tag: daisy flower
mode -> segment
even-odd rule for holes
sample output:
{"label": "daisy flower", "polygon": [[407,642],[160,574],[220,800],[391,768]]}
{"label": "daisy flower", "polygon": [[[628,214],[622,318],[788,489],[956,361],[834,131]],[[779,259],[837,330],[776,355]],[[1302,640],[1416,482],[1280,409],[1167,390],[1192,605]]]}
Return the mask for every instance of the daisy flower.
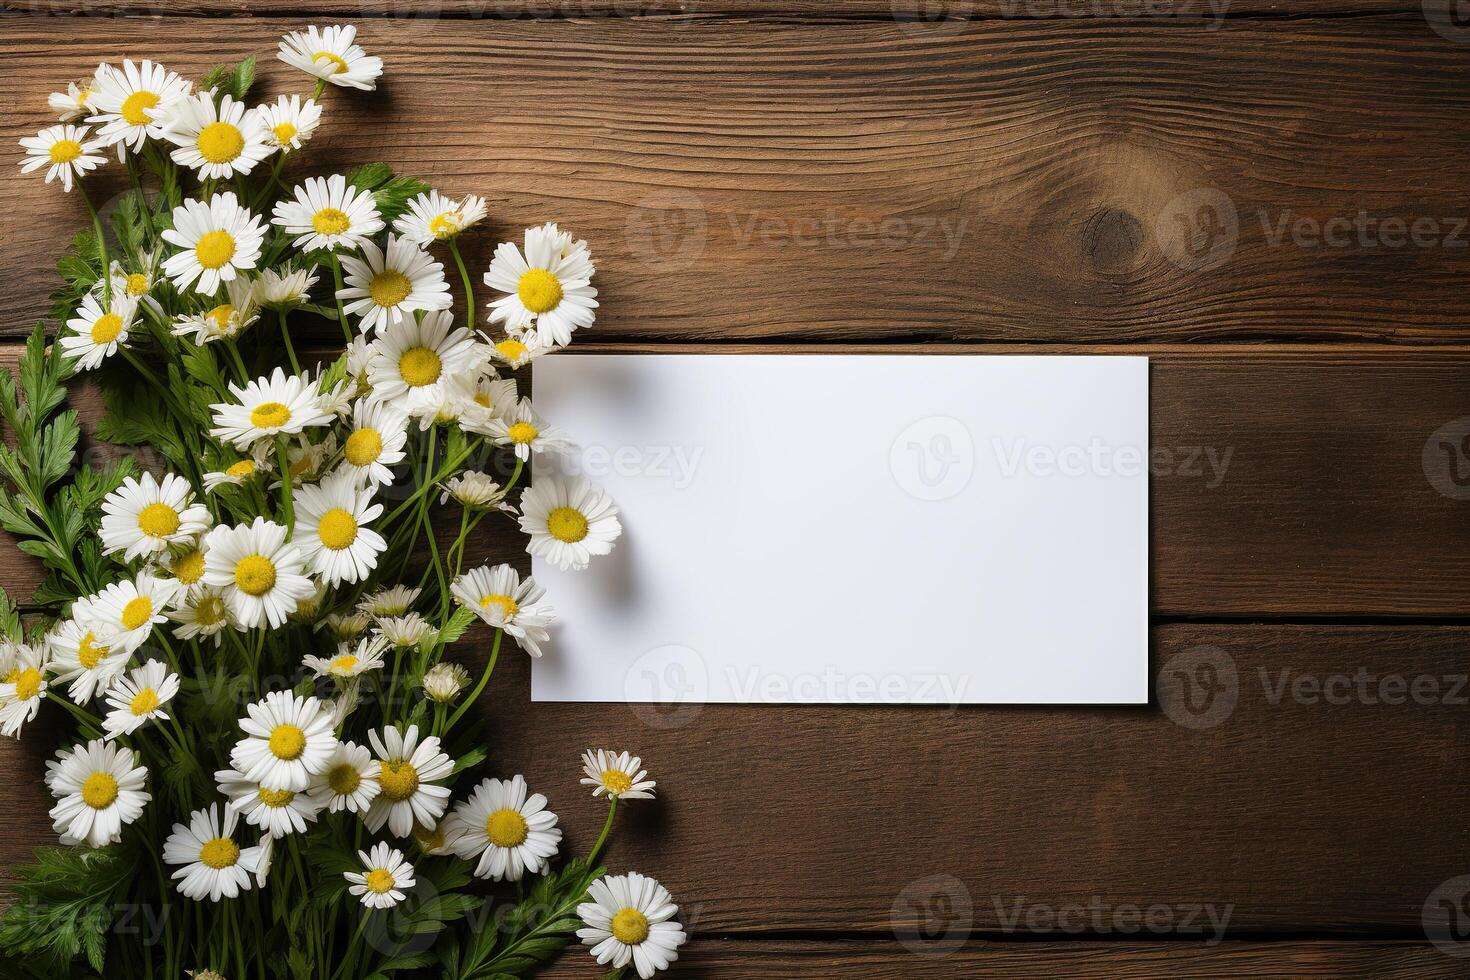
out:
{"label": "daisy flower", "polygon": [[71,681],[67,694],[76,704],[84,704],[109,687],[126,668],[132,652],[124,648],[113,649],[99,639],[99,633],[93,628],[73,618],[62,622],[48,635],[47,642],[52,659],[51,668],[58,682]]}
{"label": "daisy flower", "polygon": [[74,178],[79,178],[103,164],[106,158],[97,152],[106,146],[104,142],[89,138],[89,131],[86,127],[64,124],[54,125],[42,130],[34,137],[21,138],[20,145],[27,151],[21,166],[22,174],[47,166],[45,184],[59,178],[65,191],[70,193]]}
{"label": "daisy flower", "polygon": [[217,340],[235,337],[258,320],[258,303],[256,282],[247,275],[240,275],[226,283],[227,300],[205,311],[181,315],[173,324],[171,331],[175,336],[188,337],[195,343],[202,346]]}
{"label": "daisy flower", "polygon": [[176,164],[193,169],[201,179],[227,179],[247,173],[274,151],[266,140],[266,131],[258,113],[226,93],[217,104],[214,89],[177,100],[168,111],[163,137],[176,145],[170,156]]}
{"label": "daisy flower", "polygon": [[418,726],[410,726],[405,734],[392,726],[383,728],[381,735],[375,730],[369,732],[369,739],[379,763],[379,794],[373,801],[364,818],[368,830],[376,834],[386,823],[394,837],[407,837],[416,823],[430,825],[436,823],[445,811],[451,791],[438,783],[453,773],[453,760],[440,750],[439,738],[431,736],[419,741]]}
{"label": "daisy flower", "polygon": [[371,401],[375,403],[390,402],[412,416],[435,401],[449,380],[474,367],[476,346],[470,331],[452,327],[453,314],[447,310],[426,314],[418,324],[410,317],[385,329],[376,340],[369,366],[369,381],[372,387]]}
{"label": "daisy flower", "polygon": [[401,649],[413,648],[437,636],[437,630],[415,611],[398,617],[382,617],[377,620],[377,633],[391,646]]}
{"label": "daisy flower", "polygon": [[217,903],[221,897],[233,898],[252,887],[251,874],[257,870],[261,857],[261,849],[257,846],[241,849],[233,837],[239,814],[226,805],[222,816],[218,804],[211,804],[209,809],[192,812],[189,825],[175,824],[163,850],[164,863],[181,866],[170,876],[178,881],[177,888],[183,896],[196,900],[208,899]]}
{"label": "daisy flower", "polygon": [[502,629],[533,657],[542,656],[540,644],[550,640],[546,627],[555,621],[555,613],[549,603],[543,602],[544,590],[529,576],[522,582],[517,571],[507,563],[492,567],[480,566],[456,578],[451,585],[451,592],[460,603],[489,625]]}
{"label": "daisy flower", "polygon": [[315,776],[325,771],[337,744],[330,712],[326,711],[317,698],[296,696],[288,690],[270,693],[262,700],[247,706],[247,716],[238,723],[247,736],[235,744],[231,752],[231,763],[244,777],[270,787],[302,791],[310,786]]}
{"label": "daisy flower", "polygon": [[180,625],[172,632],[177,639],[188,640],[197,637],[213,637],[217,647],[222,641],[221,631],[228,626],[234,626],[222,588],[204,586],[191,594],[179,608],[169,613],[169,618]]}
{"label": "daisy flower", "polygon": [[333,638],[340,643],[346,643],[356,639],[372,624],[368,614],[359,611],[335,612],[327,614],[316,628],[326,627]]}
{"label": "daisy flower", "polygon": [[688,938],[675,918],[678,909],[667,890],[654,879],[634,872],[624,876],[606,876],[591,883],[588,892],[592,901],[577,905],[577,913],[586,926],[576,932],[598,963],[620,969],[632,962],[642,980],[646,980],[678,959],[677,949]]}
{"label": "daisy flower", "polygon": [[[287,447],[287,471],[293,484],[298,486],[320,480],[329,460],[337,454],[336,435],[329,431],[321,442],[311,442],[305,432]],[[317,403],[320,410],[335,420],[331,405],[319,394]],[[283,483],[278,480],[271,484],[271,489],[278,489]]]}
{"label": "daisy flower", "polygon": [[79,370],[93,370],[100,366],[105,359],[114,355],[120,346],[127,343],[137,307],[136,301],[124,296],[114,296],[110,309],[105,309],[97,297],[89,294],[83,298],[75,316],[67,321],[68,328],[73,332],[58,338],[65,356],[76,359],[75,367]]}
{"label": "daisy flower", "polygon": [[440,662],[432,667],[424,674],[421,684],[426,696],[431,700],[441,703],[450,703],[456,700],[461,691],[469,684],[470,676],[468,672],[463,666],[456,663]]}
{"label": "daisy flower", "polygon": [[202,543],[187,545],[188,550],[179,551],[167,560],[166,568],[177,584],[176,595],[173,607],[177,608],[201,584],[205,565]]}
{"label": "daisy flower", "polygon": [[380,766],[366,747],[347,741],[338,744],[324,771],[316,778],[310,791],[315,804],[331,813],[343,811],[354,813],[365,813],[380,791],[379,778]]}
{"label": "daisy flower", "polygon": [[107,66],[98,69],[89,99],[95,114],[88,117],[87,122],[100,125],[99,138],[105,145],[115,145],[119,161],[124,159],[126,149],[138,151],[148,137],[159,138],[163,136],[167,111],[179,100],[189,95],[193,85],[175,73],[146,59],[139,65],[125,59],[120,69]]}
{"label": "daisy flower", "polygon": [[190,287],[207,296],[215,294],[221,284],[234,279],[240,272],[254,269],[259,258],[265,230],[260,218],[241,205],[233,192],[215,193],[209,201],[187,200],[172,212],[172,227],[160,233],[163,239],[181,250],[164,261],[163,269],[178,290],[183,291]]}
{"label": "daisy flower", "polygon": [[[114,296],[122,297],[147,307],[160,318],[164,317],[163,307],[151,293],[157,284],[163,250],[161,246],[148,253],[142,254],[137,264],[137,271],[129,272],[119,261],[113,261],[110,268],[111,292]],[[102,293],[100,280],[91,292],[98,295]]]}
{"label": "daisy flower", "polygon": [[419,588],[411,588],[401,585],[395,585],[372,594],[360,601],[357,606],[359,610],[375,618],[400,616],[407,612],[418,599],[423,590]]}
{"label": "daisy flower", "polygon": [[573,330],[589,326],[593,323],[597,291],[590,284],[594,270],[585,241],[571,242],[570,235],[559,231],[554,223],[525,230],[525,254],[512,243],[503,243],[498,246],[484,280],[490,288],[509,294],[488,303],[491,323],[505,323],[510,332],[533,326],[540,344],[547,346],[568,344]]}
{"label": "daisy flower", "polygon": [[334,85],[372,91],[376,86],[376,79],[381,75],[383,64],[381,58],[366,55],[362,48],[355,43],[356,25],[338,25],[324,28],[310,27],[305,31],[287,33],[279,44],[278,58],[287,64]]}
{"label": "daisy flower", "polygon": [[99,593],[77,599],[73,605],[72,616],[105,638],[109,646],[130,653],[147,641],[155,625],[166,621],[165,611],[173,601],[178,587],[174,582],[144,570],[133,580],[110,584]]}
{"label": "daisy flower", "polygon": [[555,349],[551,346],[543,345],[535,330],[523,332],[490,343],[491,357],[494,361],[504,364],[513,370],[526,364],[538,357]]}
{"label": "daisy flower", "polygon": [[35,718],[48,687],[45,676],[49,651],[44,646],[36,647],[0,639],[0,733],[8,737],[16,737],[23,725]]}
{"label": "daisy flower", "polygon": [[68,83],[67,92],[53,92],[48,95],[48,106],[57,113],[61,122],[74,122],[95,111],[92,101],[97,78],[106,70],[106,66],[100,66],[92,78]]}
{"label": "daisy flower", "polygon": [[264,269],[256,283],[257,298],[261,304],[276,310],[289,311],[302,305],[308,300],[310,291],[318,283],[317,266],[302,269],[291,269],[285,266],[279,271],[274,268]]}
{"label": "daisy flower", "polygon": [[621,531],[617,507],[605,492],[580,476],[564,481],[555,477],[546,477],[539,480],[522,494],[520,528],[531,537],[526,549],[531,555],[543,558],[562,569],[584,569],[592,556],[608,554]]}
{"label": "daisy flower", "polygon": [[383,667],[382,644],[373,640],[362,640],[355,650],[346,644],[340,644],[336,654],[329,658],[309,655],[303,659],[304,665],[318,677],[330,676],[339,680],[350,680],[359,676],[367,671]]}
{"label": "daisy flower", "polygon": [[362,258],[348,255],[341,258],[347,287],[338,291],[337,298],[345,303],[345,313],[361,316],[361,331],[367,333],[379,328],[413,321],[412,313],[420,311],[447,311],[453,303],[442,265],[411,242],[389,233],[386,252],[368,239],[361,243]]}
{"label": "daisy flower", "polygon": [[453,239],[465,230],[484,219],[488,211],[483,198],[471,195],[460,201],[449,199],[435,189],[409,199],[406,212],[394,222],[394,230],[401,236],[419,246],[426,246],[433,242]]}
{"label": "daisy flower", "polygon": [[493,507],[502,510],[515,510],[509,505],[503,503],[505,492],[489,474],[476,471],[466,471],[440,485],[443,491],[440,498],[441,505],[447,502],[451,497],[468,509],[489,509]]}
{"label": "daisy flower", "polygon": [[239,404],[218,403],[210,405],[215,425],[209,432],[213,436],[230,442],[238,449],[247,449],[258,441],[280,433],[297,434],[307,427],[327,425],[333,421],[333,415],[322,408],[316,385],[309,380],[296,375],[288,375],[278,366],[270,376],[253,380],[241,388],[230,382],[229,391]]}
{"label": "daisy flower", "polygon": [[321,808],[313,798],[305,792],[271,789],[257,781],[249,779],[235,769],[223,769],[214,773],[218,789],[228,799],[227,807],[244,816],[247,823],[273,838],[280,838],[292,833],[305,833],[308,823],[314,823]]}
{"label": "daisy flower", "polygon": [[546,809],[547,799],[539,793],[528,796],[524,777],[517,775],[509,780],[485,779],[475,789],[468,800],[457,805],[454,812],[464,831],[456,845],[456,855],[468,861],[478,855],[480,859],[474,871],[475,876],[497,880],[519,881],[527,872],[534,874],[546,869],[549,858],[556,853],[562,836],[555,814]]}
{"label": "daisy flower", "polygon": [[311,137],[320,122],[323,108],[313,99],[308,97],[303,103],[300,95],[285,96],[281,95],[274,104],[261,105],[256,110],[264,127],[266,144],[273,149],[285,152],[301,148]]}
{"label": "daisy flower", "polygon": [[377,486],[388,486],[394,482],[392,467],[404,459],[408,417],[393,406],[385,403],[360,400],[353,405],[352,428],[343,445],[345,469],[362,482]]}
{"label": "daisy flower", "polygon": [[463,827],[452,813],[444,817],[436,826],[416,825],[413,830],[412,836],[415,842],[427,856],[448,856],[454,854],[454,845],[463,833]]}
{"label": "daisy flower", "polygon": [[647,772],[642,768],[641,759],[626,752],[614,753],[608,750],[584,751],[582,758],[585,777],[580,780],[582,785],[591,786],[595,797],[605,793],[611,798],[628,799],[653,799],[656,781],[645,779]]}
{"label": "daisy flower", "polygon": [[344,469],[316,484],[299,487],[293,495],[296,520],[292,540],[300,549],[309,571],[331,586],[357,582],[367,578],[376,566],[378,555],[387,549],[384,538],[366,525],[383,514],[383,505],[373,502],[374,487],[358,489],[356,473],[349,469]]}
{"label": "daisy flower", "polygon": [[286,528],[257,516],[252,524],[216,528],[206,536],[204,584],[222,589],[229,611],[238,624],[248,630],[266,621],[272,629],[279,627],[296,608],[300,601],[313,593],[316,585],[303,574],[304,560],[296,547],[286,542]]}
{"label": "daisy flower", "polygon": [[194,502],[192,489],[186,479],[176,474],[166,474],[161,483],[145,471],[141,480],[129,477],[103,500],[100,534],[104,555],[122,551],[125,562],[142,555],[155,555],[190,540],[210,526],[211,518],[208,508]]}
{"label": "daisy flower", "polygon": [[[222,486],[228,485],[237,486],[253,478],[258,474],[272,472],[268,460],[260,458],[244,458],[229,465],[223,470],[203,473],[203,484],[206,493],[210,493]],[[269,443],[262,443],[264,449],[274,449]]]}
{"label": "daisy flower", "polygon": [[512,447],[517,458],[524,461],[529,459],[532,453],[557,452],[571,448],[572,442],[566,434],[557,428],[546,423],[534,410],[529,400],[522,400],[508,417],[491,419],[485,426],[486,432],[497,445]]}
{"label": "daisy flower", "polygon": [[148,770],[140,765],[132,749],[92,739],[86,745],[60,751],[56,759],[47,762],[46,785],[59,802],[48,813],[63,844],[74,845],[84,843],[95,848],[119,841],[122,827],[137,819],[152,796],[144,789]]}
{"label": "daisy flower", "polygon": [[384,909],[393,907],[404,899],[406,891],[412,889],[415,883],[414,869],[401,852],[386,843],[379,843],[369,852],[359,851],[358,855],[365,868],[364,872],[345,872],[344,876],[350,884],[348,891],[361,899],[363,905],[370,909]]}
{"label": "daisy flower", "polygon": [[347,249],[359,250],[384,226],[372,192],[348,185],[344,176],[339,175],[309,178],[295,188],[293,198],[280,200],[273,209],[272,223],[282,228],[287,234],[297,235],[294,245],[303,251]]}
{"label": "daisy flower", "polygon": [[105,694],[106,703],[112,708],[102,722],[108,740],[131,734],[152,718],[168,720],[170,716],[161,708],[177,694],[180,684],[178,676],[170,671],[165,664],[157,660],[150,660],[114,683]]}

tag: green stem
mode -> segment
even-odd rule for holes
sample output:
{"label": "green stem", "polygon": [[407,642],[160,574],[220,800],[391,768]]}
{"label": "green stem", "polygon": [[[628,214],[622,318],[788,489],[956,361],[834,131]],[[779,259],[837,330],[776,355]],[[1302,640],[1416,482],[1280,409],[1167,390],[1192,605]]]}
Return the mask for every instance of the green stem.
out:
{"label": "green stem", "polygon": [[285,311],[281,309],[277,309],[280,330],[285,348],[294,374],[301,375],[301,369],[291,339]]}
{"label": "green stem", "polygon": [[618,801],[616,796],[610,796],[608,813],[601,832],[587,858],[587,865],[593,868],[596,864],[597,858],[606,842],[612,828]]}
{"label": "green stem", "polygon": [[287,442],[285,435],[277,435],[277,454],[278,462],[281,472],[281,502],[289,537],[294,531],[294,505],[292,497],[292,481]]}
{"label": "green stem", "polygon": [[332,250],[331,257],[335,285],[334,296],[338,318],[341,325],[346,343],[350,347],[354,338],[346,317],[340,294],[344,287],[339,256]]}
{"label": "green stem", "polygon": [[450,238],[449,243],[450,250],[461,275],[466,305],[466,326],[472,330],[475,322],[476,314],[472,281],[458,247],[456,238]]}
{"label": "green stem", "polygon": [[288,151],[283,147],[278,154],[267,182],[260,192],[249,204],[252,211],[258,210],[262,202],[268,198],[271,192],[279,183],[279,176],[284,164]]}
{"label": "green stem", "polygon": [[63,706],[83,723],[100,733],[102,724],[101,719],[89,712],[85,709],[48,690],[45,697]]}
{"label": "green stem", "polygon": [[364,908],[357,928],[348,944],[343,960],[338,969],[333,975],[333,980],[339,977],[351,975],[348,971],[355,962],[360,943],[359,942],[366,927],[370,914],[370,910]]}
{"label": "green stem", "polygon": [[79,193],[89,212],[97,240],[102,267],[103,303],[104,311],[111,312],[111,289],[110,262],[106,239],[99,214],[87,193],[83,182],[77,182]]}
{"label": "green stem", "polygon": [[490,658],[479,682],[468,698],[464,699],[444,726],[443,731],[446,736],[462,716],[484,691],[492,674],[496,664],[503,637],[503,629],[497,628],[495,634]]}
{"label": "green stem", "polygon": [[401,503],[381,522],[380,526],[388,526],[407,508],[416,504],[423,495],[431,491],[444,478],[451,473],[472,454],[481,441],[477,439],[465,447],[465,449],[448,459],[433,479],[421,480],[414,493]]}
{"label": "green stem", "polygon": [[232,339],[226,338],[221,342],[229,352],[236,375],[237,381],[242,386],[246,384],[249,379],[249,375],[240,352]]}

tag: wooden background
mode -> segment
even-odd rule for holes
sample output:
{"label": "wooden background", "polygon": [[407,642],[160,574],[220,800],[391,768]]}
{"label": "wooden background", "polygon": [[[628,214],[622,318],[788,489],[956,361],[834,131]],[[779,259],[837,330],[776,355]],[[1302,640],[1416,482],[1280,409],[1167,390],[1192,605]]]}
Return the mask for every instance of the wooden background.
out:
{"label": "wooden background", "polygon": [[[1470,30],[1411,0],[1234,0],[1220,18],[1203,2],[1144,7],[1132,0],[980,0],[943,7],[911,0],[110,0],[5,0],[0,67],[5,145],[49,122],[44,95],[107,59],[154,57],[187,74],[272,47],[279,33],[328,18],[353,21],[389,70],[379,94],[331,93],[326,127],[306,157],[319,172],[381,158],[450,192],[486,195],[493,219],[474,244],[476,266],[524,225],[555,217],[593,243],[603,309],[585,345],[617,350],[861,350],[1148,353],[1152,358],[1154,706],[1132,709],[710,706],[676,718],[623,706],[529,705],[527,664],[513,656],[494,684],[493,760],[548,791],[575,847],[587,847],[601,815],[573,784],[577,751],[602,744],[640,749],[661,783],[657,805],[631,807],[608,860],[661,877],[684,905],[694,936],[678,969],[683,976],[1464,975],[1465,962],[1426,942],[1422,911],[1441,884],[1469,872],[1466,655],[1470,634],[1470,497],[1451,465],[1470,415],[1470,128]],[[0,330],[11,346],[46,310],[57,243],[85,220],[80,203],[7,165],[0,172]],[[1,745],[0,865],[49,840],[38,758]],[[1437,694],[1394,704],[1353,694],[1338,704],[1277,691],[1282,679],[1360,676],[1436,684]],[[1102,907],[1102,928],[1031,928],[1029,913]],[[1211,713],[1205,664],[1234,675],[1233,709]],[[23,593],[36,571],[5,549],[0,584]],[[272,61],[261,92],[298,90],[302,79]],[[1153,928],[1112,928],[1131,909],[1157,909]],[[1213,934],[1195,907],[1230,913],[1222,943]],[[1328,243],[1312,233],[1335,219],[1363,225]],[[593,976],[591,961],[574,952],[554,974]],[[486,557],[512,557],[506,536],[480,542]]]}

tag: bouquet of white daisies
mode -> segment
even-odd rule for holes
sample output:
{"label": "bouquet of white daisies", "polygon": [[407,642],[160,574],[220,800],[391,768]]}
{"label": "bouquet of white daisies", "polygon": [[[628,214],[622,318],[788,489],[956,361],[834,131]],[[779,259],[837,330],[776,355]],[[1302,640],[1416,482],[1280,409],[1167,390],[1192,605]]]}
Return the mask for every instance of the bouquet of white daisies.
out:
{"label": "bouquet of white daisies", "polygon": [[[492,978],[530,973],[579,936],[599,963],[648,977],[674,960],[685,937],[668,891],[638,873],[609,877],[597,863],[620,800],[651,798],[654,785],[636,756],[598,749],[584,755],[582,781],[609,804],[602,833],[585,857],[561,857],[558,817],[520,775],[485,776],[475,711],[506,639],[540,657],[556,614],[540,586],[508,564],[475,564],[466,542],[485,518],[510,519],[528,536],[527,551],[563,568],[582,568],[611,550],[621,531],[616,505],[584,480],[527,479],[531,455],[567,449],[568,438],[520,397],[515,370],[567,344],[597,308],[589,246],[551,223],[497,248],[478,299],[457,240],[488,216],[482,198],[451,199],[378,163],[344,174],[283,180],[282,171],[318,133],[330,87],[373,90],[383,64],[356,45],[354,27],[328,27],[286,35],[278,57],[308,75],[307,91],[251,105],[255,59],[216,69],[196,85],[153,62],[109,64],[50,99],[62,121],[25,140],[23,165],[85,201],[92,222],[61,260],[54,344],[38,324],[15,373],[0,375],[0,412],[9,431],[0,449],[0,523],[47,574],[24,607],[0,594],[0,733],[59,741],[45,776],[58,842],[22,869],[0,931],[5,973],[50,978]],[[104,444],[140,448],[78,459],[82,433],[65,385],[82,376],[106,407],[95,431]],[[101,212],[84,186],[106,165],[128,183]],[[460,639],[489,647],[479,678],[444,655]],[[445,278],[445,252],[460,274],[455,287]]]}

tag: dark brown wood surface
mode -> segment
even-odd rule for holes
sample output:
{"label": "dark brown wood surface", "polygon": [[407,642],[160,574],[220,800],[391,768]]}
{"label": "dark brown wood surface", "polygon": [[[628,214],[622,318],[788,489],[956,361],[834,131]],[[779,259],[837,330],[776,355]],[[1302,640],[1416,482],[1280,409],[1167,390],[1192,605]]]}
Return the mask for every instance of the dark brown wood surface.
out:
{"label": "dark brown wood surface", "polygon": [[[108,57],[157,57],[188,73],[272,45],[314,11],[352,18],[391,72],[379,95],[333,95],[318,171],[381,158],[452,191],[486,194],[493,214],[472,261],[526,224],[555,216],[594,244],[604,309],[582,346],[596,349],[1149,354],[1151,367],[1153,705],[1137,709],[710,706],[674,715],[640,706],[530,704],[527,662],[512,656],[490,693],[495,762],[549,793],[576,849],[595,836],[601,811],[572,784],[577,752],[604,743],[638,748],[661,781],[659,802],[631,807],[608,860],[657,875],[677,893],[694,936],[676,976],[1454,976],[1466,963],[1425,941],[1423,909],[1470,866],[1466,731],[1470,636],[1470,460],[1455,456],[1470,405],[1469,181],[1470,32],[1426,23],[1420,5],[1399,0],[1256,0],[1231,4],[1224,20],[1182,2],[1152,19],[1094,2],[1081,17],[1040,2],[928,5],[927,21],[908,0],[649,0],[441,0],[109,0],[89,12],[163,16],[77,18],[68,0],[7,0],[0,54],[5,140],[45,125],[44,93]],[[17,338],[45,314],[57,243],[84,218],[79,203],[9,168],[0,179],[0,333]],[[0,769],[17,789],[0,797],[0,869],[51,839],[39,755],[0,741]],[[36,570],[13,551],[0,558],[0,586],[24,593]],[[518,560],[514,535],[485,534],[474,549],[488,559]],[[1234,209],[1238,228],[1225,255],[1202,216]],[[933,910],[970,942],[932,955]],[[301,86],[288,68],[263,65],[266,93]],[[592,976],[594,965],[574,951],[552,975]],[[1127,933],[1133,910],[1154,910],[1156,925]],[[456,653],[474,665],[485,653],[473,635]]]}

